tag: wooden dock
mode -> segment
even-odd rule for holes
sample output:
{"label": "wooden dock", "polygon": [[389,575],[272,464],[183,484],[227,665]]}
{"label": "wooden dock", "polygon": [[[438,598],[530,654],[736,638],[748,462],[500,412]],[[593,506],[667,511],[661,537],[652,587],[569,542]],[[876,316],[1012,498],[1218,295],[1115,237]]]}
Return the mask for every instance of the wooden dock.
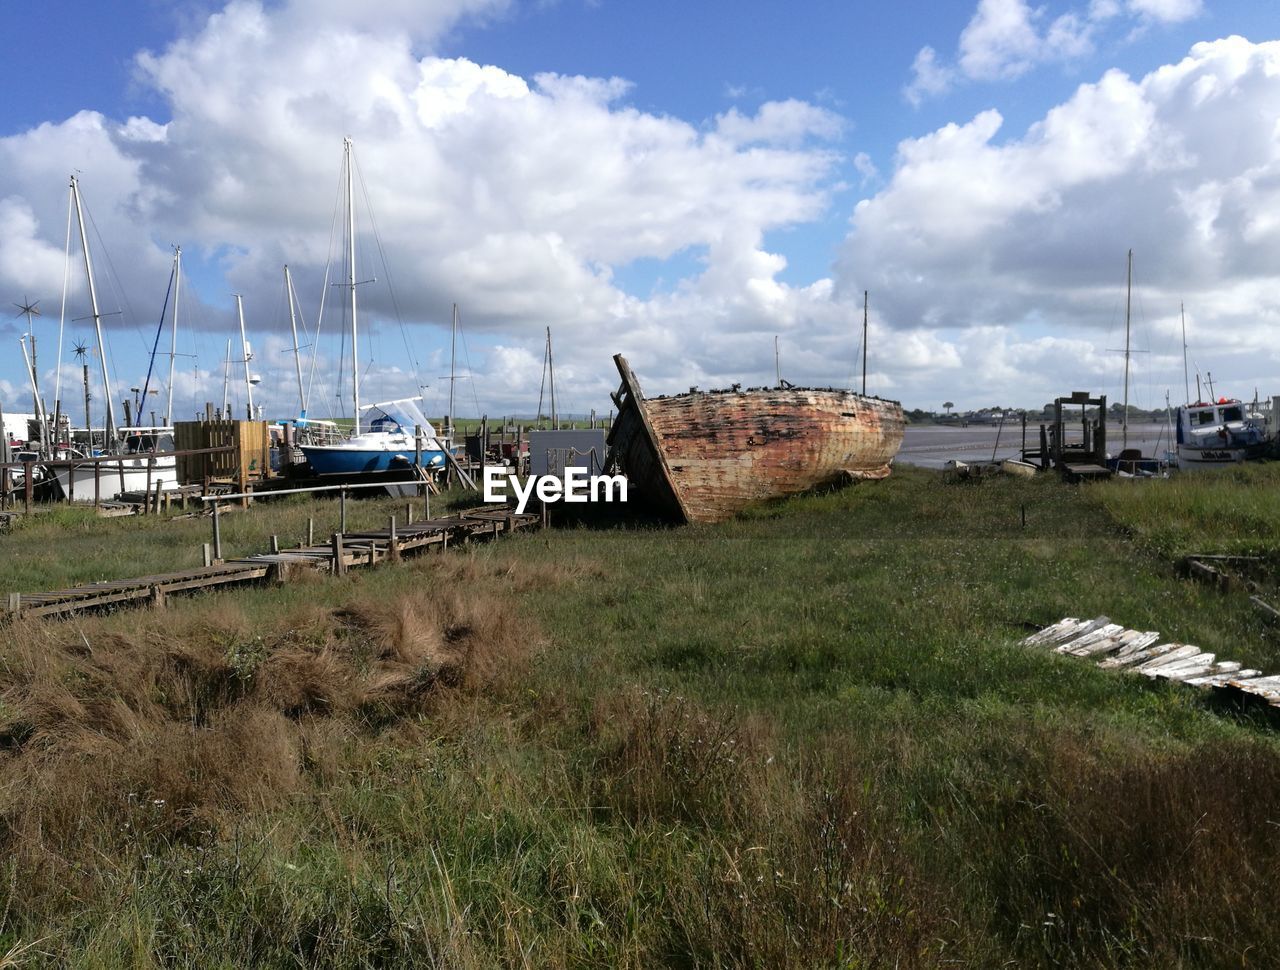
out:
{"label": "wooden dock", "polygon": [[1243,669],[1242,663],[1218,658],[1196,646],[1177,643],[1162,643],[1159,632],[1128,630],[1104,616],[1089,620],[1067,618],[1023,640],[1022,645],[1051,649],[1060,654],[1090,659],[1103,669],[1115,669],[1140,674],[1149,678],[1176,682],[1203,689],[1211,689],[1226,698],[1280,709],[1280,676],[1268,676],[1256,669]]}
{"label": "wooden dock", "polygon": [[541,523],[539,514],[517,514],[507,506],[487,506],[443,518],[426,519],[398,526],[392,521],[386,529],[333,534],[328,542],[271,552],[165,574],[87,584],[50,592],[9,594],[7,615],[35,617],[62,616],[121,605],[164,605],[169,595],[263,581],[286,582],[299,571],[322,571],[342,576],[350,569],[398,559],[433,548],[447,549],[451,545],[497,537]]}

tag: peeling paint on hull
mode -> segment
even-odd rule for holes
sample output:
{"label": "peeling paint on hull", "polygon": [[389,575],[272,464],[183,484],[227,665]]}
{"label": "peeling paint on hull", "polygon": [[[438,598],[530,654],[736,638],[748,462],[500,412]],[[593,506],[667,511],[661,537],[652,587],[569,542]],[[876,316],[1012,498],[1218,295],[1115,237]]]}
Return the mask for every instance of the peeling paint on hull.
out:
{"label": "peeling paint on hull", "polygon": [[902,442],[904,423],[899,403],[833,389],[759,389],[690,394],[646,400],[627,362],[618,354],[615,358],[623,383],[615,399],[619,411],[609,438],[611,465],[624,473],[664,511],[690,522],[721,522],[753,504],[852,479],[885,478]]}

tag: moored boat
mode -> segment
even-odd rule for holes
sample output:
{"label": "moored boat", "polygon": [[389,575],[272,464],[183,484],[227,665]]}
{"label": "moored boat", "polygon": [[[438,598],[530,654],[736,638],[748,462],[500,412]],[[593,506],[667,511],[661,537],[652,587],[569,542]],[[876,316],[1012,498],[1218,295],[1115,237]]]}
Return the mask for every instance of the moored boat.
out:
{"label": "moored boat", "polygon": [[1267,429],[1261,420],[1248,414],[1243,401],[1222,397],[1216,402],[1200,402],[1178,407],[1176,419],[1177,464],[1180,469],[1198,469],[1229,466],[1240,462],[1264,457],[1268,449]]}
{"label": "moored boat", "polygon": [[[316,475],[346,475],[377,472],[408,468],[413,465],[421,446],[421,466],[429,471],[443,467],[446,460],[443,445],[439,442],[434,429],[418,406],[420,397],[374,404],[363,410],[367,430],[339,442],[328,444],[302,444],[301,450]],[[420,447],[416,435],[420,427],[422,436]]]}
{"label": "moored boat", "polygon": [[623,472],[650,502],[669,514],[689,522],[721,522],[753,504],[843,481],[886,478],[903,439],[904,419],[900,403],[843,390],[784,387],[701,392],[646,399],[625,357],[614,356],[623,383],[613,398],[619,412],[608,437],[610,468]]}

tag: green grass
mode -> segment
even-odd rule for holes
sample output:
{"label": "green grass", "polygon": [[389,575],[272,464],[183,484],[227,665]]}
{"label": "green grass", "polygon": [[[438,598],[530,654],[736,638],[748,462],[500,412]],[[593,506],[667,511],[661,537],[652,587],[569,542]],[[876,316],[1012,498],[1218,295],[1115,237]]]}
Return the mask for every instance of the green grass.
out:
{"label": "green grass", "polygon": [[[1271,895],[1280,856],[1280,749],[1270,724],[1212,706],[1206,696],[1015,646],[1030,629],[1068,616],[1102,615],[1280,672],[1278,638],[1244,600],[1178,579],[1174,560],[1187,543],[1233,548],[1234,518],[1184,511],[1250,502],[1266,481],[1204,478],[1167,491],[1066,486],[1049,478],[950,483],[934,473],[902,468],[889,480],[772,505],[722,526],[557,529],[336,579],[200,597],[176,608],[14,628],[0,644],[0,951],[40,940],[23,958],[33,965],[132,966],[832,966],[1269,966],[1280,961]],[[307,516],[307,506],[237,513],[246,546]],[[61,530],[118,538],[146,549],[160,523],[64,522]],[[48,544],[60,533],[50,521],[0,542]],[[1274,552],[1275,528],[1254,531],[1253,551]]]}
{"label": "green grass", "polygon": [[[60,505],[41,509],[35,515],[18,517],[8,534],[0,534],[0,591],[29,592],[59,589],[81,583],[153,575],[201,565],[203,544],[212,542],[212,516],[178,512],[159,516],[98,517],[91,509]],[[229,559],[268,551],[271,535],[277,535],[282,548],[304,544],[310,518],[316,542],[323,542],[340,527],[340,504],[338,498],[303,496],[263,500],[244,510],[224,502],[219,516],[223,557]],[[353,495],[347,500],[347,524],[350,531],[385,527],[392,514],[404,523],[409,499]],[[473,501],[459,491],[431,497],[432,516]],[[412,499],[415,518],[422,519],[426,511],[423,498]]]}

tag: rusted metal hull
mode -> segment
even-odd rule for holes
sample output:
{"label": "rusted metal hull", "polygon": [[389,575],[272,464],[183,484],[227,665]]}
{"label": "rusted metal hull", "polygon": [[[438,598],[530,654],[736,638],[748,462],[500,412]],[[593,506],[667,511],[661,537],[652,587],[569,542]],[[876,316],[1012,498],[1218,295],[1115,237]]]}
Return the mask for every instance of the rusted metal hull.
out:
{"label": "rusted metal hull", "polygon": [[854,479],[886,478],[902,441],[904,421],[899,403],[833,389],[758,389],[703,393],[645,399],[624,357],[614,356],[623,384],[614,399],[619,411],[608,439],[611,466],[626,473],[640,492],[666,513],[690,522],[719,522],[758,502],[804,492],[819,486]]}

